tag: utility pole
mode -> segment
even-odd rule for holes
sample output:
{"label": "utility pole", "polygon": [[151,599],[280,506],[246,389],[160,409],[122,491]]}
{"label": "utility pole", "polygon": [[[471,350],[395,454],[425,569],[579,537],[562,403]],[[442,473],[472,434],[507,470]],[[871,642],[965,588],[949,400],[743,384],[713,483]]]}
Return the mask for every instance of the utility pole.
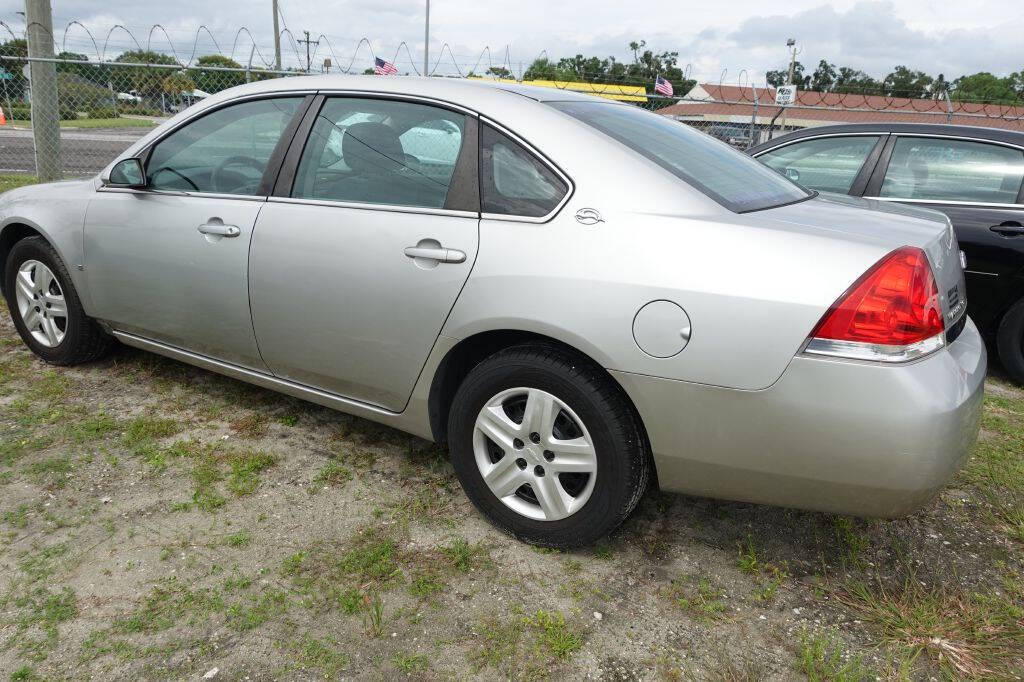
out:
{"label": "utility pole", "polygon": [[788,75],[787,84],[792,85],[793,84],[795,65],[797,53],[796,42],[794,38],[788,38],[786,44],[791,50],[791,58]]}
{"label": "utility pole", "polygon": [[[56,64],[51,61],[30,61],[31,113],[37,177],[42,182],[60,179],[60,126],[56,72]],[[26,12],[28,51],[29,58],[53,59],[52,10],[50,0],[26,0]]]}
{"label": "utility pole", "polygon": [[311,68],[311,64],[310,45],[313,44],[318,45],[320,40],[314,41],[309,40],[310,34],[308,30],[303,32],[306,39],[297,41],[297,42],[306,44],[306,49],[307,65],[306,72],[310,74]]}
{"label": "utility pole", "polygon": [[275,55],[275,66],[276,70],[280,71],[282,67],[281,54],[280,31],[279,26],[279,13],[278,0],[272,0],[273,18],[274,43]]}
{"label": "utility pole", "polygon": [[424,57],[423,74],[425,76],[429,76],[429,50],[430,28],[430,0],[426,0],[425,19]]}

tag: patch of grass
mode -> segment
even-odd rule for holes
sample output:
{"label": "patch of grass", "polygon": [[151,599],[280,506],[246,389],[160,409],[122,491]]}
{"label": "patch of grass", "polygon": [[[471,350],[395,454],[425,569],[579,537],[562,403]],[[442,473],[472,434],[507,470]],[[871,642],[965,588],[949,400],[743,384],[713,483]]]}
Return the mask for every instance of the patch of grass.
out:
{"label": "patch of grass", "polygon": [[29,666],[25,665],[12,672],[10,676],[11,682],[32,682],[41,681],[44,679],[37,675],[33,669]]}
{"label": "patch of grass", "polygon": [[79,443],[93,442],[104,438],[117,429],[117,421],[105,413],[100,412],[78,420],[70,421],[65,430],[66,436],[74,442]]}
{"label": "patch of grass", "polygon": [[402,673],[406,675],[410,675],[414,673],[426,671],[429,668],[430,658],[424,654],[399,652],[393,656],[391,660],[395,667]]}
{"label": "patch of grass", "polygon": [[299,420],[299,416],[292,414],[287,414],[279,417],[278,422],[285,426],[290,427],[296,426]]}
{"label": "patch of grass", "polygon": [[266,453],[244,450],[225,449],[215,445],[202,447],[193,447],[189,453],[194,461],[192,476],[195,486],[193,501],[200,510],[210,512],[222,507],[227,501],[220,491],[218,485],[223,481],[230,492],[237,496],[244,496],[254,493],[260,485],[260,473],[274,465],[278,459],[274,456]]}
{"label": "patch of grass", "polygon": [[843,550],[842,561],[844,566],[860,568],[864,565],[863,553],[870,547],[870,541],[867,535],[856,525],[857,521],[847,516],[832,516],[831,521],[832,525],[835,530],[836,536]]}
{"label": "patch of grass", "polygon": [[35,378],[26,394],[31,400],[44,401],[51,404],[59,402],[66,397],[67,392],[69,385],[69,381],[62,375],[52,370],[43,372],[42,376]]}
{"label": "patch of grass", "polygon": [[408,590],[410,594],[418,598],[427,598],[433,595],[444,590],[446,586],[441,576],[436,572],[428,569],[421,572],[414,576],[409,585]]}
{"label": "patch of grass", "polygon": [[1020,542],[1024,542],[1024,459],[1019,454],[1024,451],[1024,400],[1002,396],[986,395],[982,423],[985,433],[975,446],[967,464],[958,477],[975,488],[991,509],[990,521],[1004,530],[1008,536]]}
{"label": "patch of grass", "polygon": [[738,547],[737,566],[741,572],[752,575],[757,574],[760,569],[759,559],[751,537],[748,535],[746,540],[738,543]]}
{"label": "patch of grass", "polygon": [[1003,590],[991,595],[960,592],[943,586],[927,589],[911,576],[900,589],[890,590],[881,585],[854,584],[836,591],[839,601],[852,608],[888,642],[903,650],[907,658],[913,660],[923,655],[951,677],[1011,678],[1024,650],[1024,583],[1019,576],[1006,576]]}
{"label": "patch of grass", "polygon": [[28,468],[29,475],[35,483],[49,488],[58,489],[63,488],[67,482],[67,478],[73,467],[73,462],[67,454],[38,460],[31,463]]}
{"label": "patch of grass", "polygon": [[553,666],[560,662],[568,659],[584,645],[583,637],[565,618],[561,613],[539,610],[532,616],[515,616],[502,620],[490,617],[474,628],[483,641],[469,652],[469,659],[478,669],[489,666],[495,668],[508,677],[518,679],[535,679],[548,676]]}
{"label": "patch of grass", "polygon": [[260,483],[259,474],[276,463],[276,457],[266,453],[244,451],[232,453],[228,458],[230,469],[227,481],[227,488],[236,495],[241,496],[252,494],[258,488]]}
{"label": "patch of grass", "polygon": [[326,485],[337,486],[343,486],[352,479],[353,475],[349,468],[338,462],[332,460],[318,471],[313,480],[313,484],[317,489]]}
{"label": "patch of grass", "polygon": [[527,624],[535,629],[537,633],[538,644],[545,649],[553,657],[557,659],[564,659],[568,658],[583,646],[583,637],[568,626],[562,613],[549,613],[539,609],[534,616],[526,620]]}
{"label": "patch of grass", "polygon": [[235,433],[244,438],[253,439],[261,438],[266,435],[269,419],[267,415],[261,412],[252,412],[230,422],[229,426]]}
{"label": "patch of grass", "polygon": [[4,522],[16,528],[25,528],[28,524],[28,513],[30,506],[26,504],[22,504],[12,510],[5,511],[2,518]]}
{"label": "patch of grass", "polygon": [[468,572],[483,560],[487,555],[486,549],[480,544],[471,544],[463,538],[456,538],[448,545],[442,548],[442,552],[455,570],[463,573]]}
{"label": "patch of grass", "polygon": [[841,645],[834,633],[816,632],[812,633],[805,630],[799,634],[799,668],[811,682],[871,682],[876,679],[875,673],[868,668],[860,657],[844,659]]}
{"label": "patch of grass", "polygon": [[337,678],[342,671],[349,666],[351,660],[349,656],[338,649],[338,642],[330,637],[320,641],[306,634],[295,648],[298,663],[302,669],[315,669],[321,672],[324,678],[332,679]]}
{"label": "patch of grass", "polygon": [[373,638],[380,638],[384,632],[384,606],[382,598],[378,594],[374,594],[370,600],[368,606],[364,619],[364,624],[367,635]]}
{"label": "patch of grass", "polygon": [[669,590],[669,595],[679,607],[688,612],[699,621],[707,621],[719,619],[723,616],[726,610],[726,606],[721,600],[723,595],[722,591],[714,587],[709,579],[705,577],[700,577],[694,589],[688,589],[681,583],[684,581],[673,581]]}
{"label": "patch of grass", "polygon": [[224,541],[227,546],[234,548],[246,548],[250,546],[252,542],[252,537],[251,533],[243,531],[228,536]]}
{"label": "patch of grass", "polygon": [[221,596],[212,590],[190,588],[175,578],[169,578],[161,581],[145,598],[139,608],[127,615],[114,620],[112,626],[114,632],[125,634],[138,633],[150,634],[162,631],[179,624],[194,625],[204,620],[211,614],[222,611],[225,605]]}
{"label": "patch of grass", "polygon": [[169,437],[178,433],[181,428],[177,421],[171,418],[140,416],[129,421],[125,428],[122,439],[126,447],[135,448],[145,443]]}
{"label": "patch of grass", "polygon": [[288,609],[287,595],[283,592],[278,590],[269,590],[246,603],[233,605],[229,608],[227,613],[229,625],[238,631],[246,631],[258,628],[270,620],[285,613]]}

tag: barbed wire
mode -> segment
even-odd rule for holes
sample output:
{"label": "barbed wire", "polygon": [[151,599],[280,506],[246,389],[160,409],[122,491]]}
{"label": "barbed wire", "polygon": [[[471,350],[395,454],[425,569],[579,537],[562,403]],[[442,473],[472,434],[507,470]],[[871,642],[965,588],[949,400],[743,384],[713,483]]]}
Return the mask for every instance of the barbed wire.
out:
{"label": "barbed wire", "polygon": [[[244,25],[235,31],[230,52],[226,55],[213,31],[207,25],[200,25],[195,31],[175,30],[179,34],[191,35],[192,48],[187,59],[182,58],[168,30],[160,23],[148,27],[145,49],[131,28],[123,24],[114,24],[106,32],[101,47],[92,30],[78,19],[66,21],[59,44],[62,53],[74,53],[68,48],[76,33],[83,32],[99,62],[108,62],[114,51],[154,52],[154,33],[162,35],[172,58],[182,68],[193,68],[201,56],[221,54],[238,63],[235,57],[243,32],[251,45],[248,68],[253,68],[253,59],[257,57],[262,69],[271,69],[276,63],[267,59],[250,30]],[[1016,118],[1024,115],[1019,110],[1024,104],[1024,93],[1018,93],[1013,101],[946,98],[943,94],[922,92],[913,97],[881,92],[876,88],[840,86],[841,90],[819,91],[807,89],[800,90],[797,104],[805,107],[826,106],[852,110],[887,111],[898,109],[914,113],[941,112]],[[432,66],[427,65],[426,76],[445,75],[441,67],[450,64],[457,76],[462,77],[477,74],[486,57],[487,73],[496,73],[492,49],[486,45],[473,62],[459,60],[459,56],[471,59],[471,55],[456,55],[449,43],[444,41]],[[718,77],[719,101],[730,100],[720,96],[722,88],[730,88],[731,103],[773,104],[774,96],[770,84],[754,84],[747,69],[738,71],[735,85],[727,84],[729,69],[725,67]],[[322,44],[342,73],[352,73],[365,45],[369,57],[366,65],[371,65],[378,56],[369,37],[341,39],[356,43],[346,65],[329,36],[321,33],[313,43],[317,46],[309,54],[309,66],[320,54]],[[570,69],[574,76],[594,86],[643,86],[647,89],[653,87],[650,78],[579,69]],[[510,45],[506,45],[500,68],[520,81],[529,69],[523,67],[544,58],[556,69],[565,69],[562,60],[552,61],[544,49],[530,62],[520,61],[518,71],[513,62]],[[416,75],[423,75],[408,43],[402,40],[395,49],[391,63],[398,65],[404,49],[405,59],[400,60]],[[282,29],[278,36],[287,40],[296,65],[303,71],[306,61],[282,13]],[[679,68],[682,83],[695,82],[692,63]],[[15,28],[0,20],[0,27],[15,40],[19,38]],[[112,36],[126,34],[126,42],[112,42]],[[46,28],[39,24],[27,24],[22,32],[23,37],[30,27]],[[53,44],[58,45],[56,37],[49,31]],[[200,49],[213,47],[213,53]]]}

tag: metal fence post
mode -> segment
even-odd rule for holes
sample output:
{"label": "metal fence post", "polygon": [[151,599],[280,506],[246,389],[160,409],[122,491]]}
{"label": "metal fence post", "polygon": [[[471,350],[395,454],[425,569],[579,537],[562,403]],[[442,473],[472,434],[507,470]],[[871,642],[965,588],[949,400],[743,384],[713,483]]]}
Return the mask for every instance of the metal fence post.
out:
{"label": "metal fence post", "polygon": [[[52,14],[50,0],[26,0],[26,13],[31,92],[31,113],[37,178],[43,182],[60,179],[60,122],[57,87],[56,64],[52,60],[54,56],[53,49]],[[32,60],[41,57],[44,61]]]}

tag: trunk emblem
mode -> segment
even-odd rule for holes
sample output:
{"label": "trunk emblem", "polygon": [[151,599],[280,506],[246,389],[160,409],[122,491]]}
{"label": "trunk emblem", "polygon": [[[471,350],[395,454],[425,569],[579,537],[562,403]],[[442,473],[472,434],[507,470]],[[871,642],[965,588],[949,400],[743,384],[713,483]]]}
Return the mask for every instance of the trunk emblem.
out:
{"label": "trunk emblem", "polygon": [[596,209],[588,208],[580,208],[575,215],[575,219],[581,224],[590,226],[604,221],[600,213]]}

